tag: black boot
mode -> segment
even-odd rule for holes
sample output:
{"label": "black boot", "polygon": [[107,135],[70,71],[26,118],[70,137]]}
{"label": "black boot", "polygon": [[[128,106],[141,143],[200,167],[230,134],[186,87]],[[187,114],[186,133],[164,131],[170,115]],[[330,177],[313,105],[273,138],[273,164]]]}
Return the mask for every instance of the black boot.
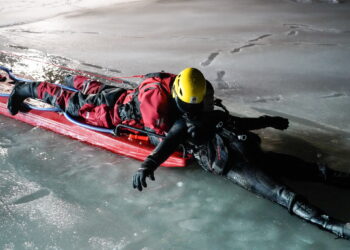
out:
{"label": "black boot", "polygon": [[322,229],[332,233],[336,235],[341,238],[350,239],[350,223],[345,223],[330,217],[315,207],[312,206],[305,202],[301,201],[296,201],[292,207],[292,213],[300,217],[313,224],[317,225]]}
{"label": "black boot", "polygon": [[30,83],[22,82],[16,82],[14,87],[10,95],[7,106],[9,110],[12,115],[16,115],[18,112],[23,102],[26,98],[37,98],[37,93],[36,88],[38,84],[37,82],[28,82]]}
{"label": "black boot", "polygon": [[317,163],[318,167],[323,179],[326,184],[329,184],[342,187],[346,187],[349,188],[350,186],[350,173],[347,173],[334,170],[330,168],[325,164]]}

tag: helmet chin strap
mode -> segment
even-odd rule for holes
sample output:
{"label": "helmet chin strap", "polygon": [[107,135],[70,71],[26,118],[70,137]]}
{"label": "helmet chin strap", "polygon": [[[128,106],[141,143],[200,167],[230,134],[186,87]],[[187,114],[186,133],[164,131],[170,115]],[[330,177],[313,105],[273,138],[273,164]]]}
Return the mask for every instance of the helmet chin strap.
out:
{"label": "helmet chin strap", "polygon": [[187,121],[189,121],[194,120],[195,116],[190,114],[191,113],[185,112],[187,113],[183,113],[183,118]]}
{"label": "helmet chin strap", "polygon": [[183,113],[186,114],[190,112],[183,110],[185,109],[182,109],[179,103],[179,99],[176,95],[175,98],[174,97],[176,105],[179,110]]}

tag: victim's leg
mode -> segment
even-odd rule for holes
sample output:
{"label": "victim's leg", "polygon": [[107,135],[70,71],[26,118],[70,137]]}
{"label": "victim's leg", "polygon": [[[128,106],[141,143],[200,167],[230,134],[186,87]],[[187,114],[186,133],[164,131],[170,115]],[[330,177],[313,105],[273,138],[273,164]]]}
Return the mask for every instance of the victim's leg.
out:
{"label": "victim's leg", "polygon": [[47,103],[59,108],[64,111],[66,111],[73,96],[77,95],[78,93],[68,90],[64,89],[61,87],[57,85],[47,82],[39,82],[36,88],[37,98]]}
{"label": "victim's leg", "polygon": [[[96,92],[96,91],[96,89],[90,89],[87,85],[85,90],[90,94],[85,94],[81,92],[73,92],[62,89],[55,85],[47,83],[40,83],[37,88],[38,98],[50,104],[60,108],[71,115],[82,118],[84,122],[88,123],[95,126],[106,127],[113,127],[113,120],[115,116],[114,111],[116,100],[126,91],[121,88],[100,85],[103,89]],[[95,87],[98,85],[90,85]],[[89,92],[95,92],[94,94]]]}
{"label": "victim's leg", "polygon": [[10,95],[7,106],[9,110],[12,115],[16,115],[18,112],[24,100],[29,97],[33,98],[37,98],[37,93],[36,88],[38,84],[39,83],[33,83],[17,82]]}
{"label": "victim's leg", "polygon": [[114,121],[119,119],[114,112],[116,101],[125,91],[125,89],[114,87],[108,87],[94,94],[85,94],[64,89],[57,85],[46,82],[33,82],[29,83],[17,83],[9,98],[8,105],[8,109],[14,116],[18,111],[22,103],[27,97],[36,98],[54,106],[57,107],[73,116],[79,117],[83,119],[83,121],[92,125],[104,127],[113,127]]}
{"label": "victim's leg", "polygon": [[87,77],[79,75],[69,75],[64,78],[65,85],[76,89],[80,91],[81,93],[86,94],[95,94],[103,90],[110,88],[114,88],[114,86],[105,84],[95,80],[93,80]]}
{"label": "victim's leg", "polygon": [[61,109],[64,110],[67,108],[70,100],[76,93],[68,90],[66,90],[57,85],[46,82],[17,82],[10,95],[8,102],[8,108],[12,115],[17,114],[23,102],[27,98],[36,98]]}

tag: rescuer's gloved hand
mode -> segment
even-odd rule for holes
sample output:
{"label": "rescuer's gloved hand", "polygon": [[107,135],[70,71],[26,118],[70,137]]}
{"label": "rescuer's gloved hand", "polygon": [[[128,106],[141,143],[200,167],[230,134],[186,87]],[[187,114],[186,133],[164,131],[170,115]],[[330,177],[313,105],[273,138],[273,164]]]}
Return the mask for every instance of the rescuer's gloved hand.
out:
{"label": "rescuer's gloved hand", "polygon": [[146,177],[149,177],[153,182],[155,179],[154,174],[154,170],[149,169],[140,167],[134,175],[133,178],[133,187],[139,189],[137,190],[142,191],[143,187],[146,188],[146,186],[147,188]]}
{"label": "rescuer's gloved hand", "polygon": [[140,191],[142,191],[142,189],[147,187],[146,178],[148,177],[153,181],[155,180],[154,173],[154,172],[157,167],[157,166],[154,161],[150,158],[148,157],[142,164],[141,166],[134,175],[133,178],[133,188],[136,189],[136,188]]}
{"label": "rescuer's gloved hand", "polygon": [[199,121],[198,120],[194,121],[186,122],[187,128],[187,133],[193,138],[197,138],[203,131],[203,124]]}
{"label": "rescuer's gloved hand", "polygon": [[186,121],[187,129],[187,134],[189,135],[189,139],[196,144],[201,144],[207,141],[214,133],[215,132],[216,124],[212,122],[209,118],[205,119],[202,117],[195,119],[191,120],[187,119]]}
{"label": "rescuer's gloved hand", "polygon": [[262,118],[266,119],[266,122],[268,126],[276,129],[283,130],[287,129],[289,125],[289,123],[288,119],[281,117],[276,116],[276,117],[265,116]]}
{"label": "rescuer's gloved hand", "polygon": [[186,115],[183,116],[186,122],[188,139],[195,144],[201,144],[205,143],[214,136],[216,131],[217,131],[217,127],[218,123],[222,123],[222,120],[226,119],[226,115],[223,111],[215,110],[216,111],[204,112],[193,117]]}

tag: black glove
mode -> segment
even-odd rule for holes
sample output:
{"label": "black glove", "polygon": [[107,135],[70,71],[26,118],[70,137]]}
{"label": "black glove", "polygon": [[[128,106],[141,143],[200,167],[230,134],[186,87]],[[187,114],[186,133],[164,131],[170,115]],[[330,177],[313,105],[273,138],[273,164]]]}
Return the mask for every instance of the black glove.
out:
{"label": "black glove", "polygon": [[288,119],[282,117],[276,116],[277,117],[264,116],[264,120],[265,118],[268,126],[276,129],[283,130],[287,129],[289,125],[289,123]]}
{"label": "black glove", "polygon": [[192,138],[196,138],[202,134],[203,130],[203,123],[202,125],[200,121],[191,121],[186,123],[187,127],[187,132]]}
{"label": "black glove", "polygon": [[202,116],[191,119],[186,118],[187,133],[189,136],[190,141],[191,141],[196,144],[201,144],[206,141],[214,135],[216,128],[216,123],[211,114],[213,115],[215,113],[211,112],[213,113],[207,113],[206,117]]}
{"label": "black glove", "polygon": [[142,165],[133,176],[133,188],[136,189],[136,188],[140,191],[142,191],[143,187],[145,188],[147,187],[146,178],[147,177],[148,177],[153,181],[155,180],[154,173],[154,172],[157,167],[157,166],[153,160],[149,158],[147,158]]}

